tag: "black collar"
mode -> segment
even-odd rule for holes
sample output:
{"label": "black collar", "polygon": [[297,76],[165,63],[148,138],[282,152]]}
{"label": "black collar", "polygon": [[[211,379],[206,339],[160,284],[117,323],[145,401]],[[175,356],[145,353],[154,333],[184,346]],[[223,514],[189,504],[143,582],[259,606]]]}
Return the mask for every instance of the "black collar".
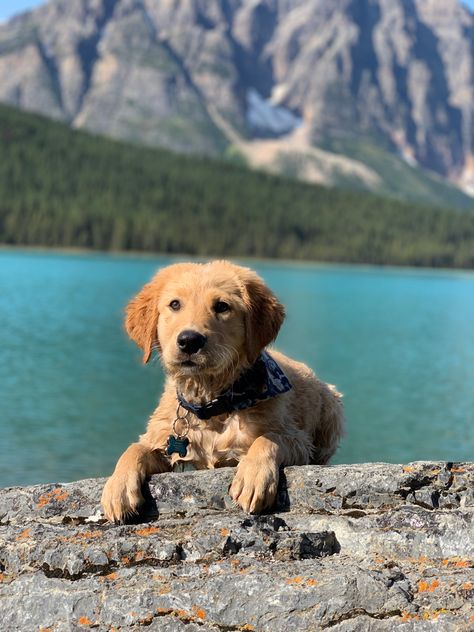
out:
{"label": "black collar", "polygon": [[260,354],[254,365],[244,372],[229,388],[212,400],[201,405],[197,405],[187,401],[181,393],[177,392],[177,398],[181,406],[202,420],[207,420],[213,417],[255,406],[258,402],[278,396],[289,391],[293,387],[284,372],[270,355],[265,351]]}

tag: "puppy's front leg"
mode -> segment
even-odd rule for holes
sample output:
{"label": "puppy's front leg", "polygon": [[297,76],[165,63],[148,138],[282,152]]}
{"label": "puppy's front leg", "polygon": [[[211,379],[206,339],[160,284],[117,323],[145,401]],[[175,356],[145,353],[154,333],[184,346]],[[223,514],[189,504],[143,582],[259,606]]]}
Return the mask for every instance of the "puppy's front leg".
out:
{"label": "puppy's front leg", "polygon": [[108,480],[103,491],[101,502],[106,518],[114,522],[122,522],[128,517],[137,513],[138,508],[144,501],[141,491],[141,486],[145,479],[155,473],[165,472],[170,470],[169,464],[165,458],[160,452],[153,450],[141,443],[133,443],[121,456],[112,475]]}
{"label": "puppy's front leg", "polygon": [[279,476],[279,467],[283,462],[285,451],[284,438],[272,433],[268,433],[257,438],[250,447],[247,453],[240,461],[234,478],[229,491],[231,497],[241,506],[244,511],[251,513],[258,513],[273,505],[277,491]]}

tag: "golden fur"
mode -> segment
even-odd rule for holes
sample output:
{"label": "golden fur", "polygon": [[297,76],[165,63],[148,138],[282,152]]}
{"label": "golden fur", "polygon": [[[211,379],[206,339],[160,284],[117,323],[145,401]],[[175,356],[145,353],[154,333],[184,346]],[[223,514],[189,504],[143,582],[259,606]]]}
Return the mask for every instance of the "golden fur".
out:
{"label": "golden fur", "polygon": [[[127,306],[126,331],[144,352],[144,362],[148,362],[154,349],[159,353],[167,375],[164,391],[158,406],[150,418],[146,433],[121,456],[113,474],[106,484],[102,497],[103,511],[109,520],[119,522],[135,512],[143,501],[141,486],[145,479],[153,474],[171,470],[179,455],[166,456],[165,451],[178,406],[176,392],[178,388],[188,400],[197,403],[209,401],[234,382],[242,371],[253,364],[261,351],[275,338],[284,318],[284,308],[260,278],[250,270],[222,260],[205,264],[186,263],[172,265],[160,271]],[[233,499],[247,512],[258,512],[273,505],[277,489],[280,466],[328,462],[337,447],[343,428],[341,396],[333,387],[318,380],[308,367],[272,349],[271,354],[285,372],[293,386],[289,392],[262,402],[251,408],[203,421],[190,414],[189,447],[185,460],[191,461],[198,470],[237,464],[236,473],[229,492]],[[177,346],[177,336],[184,330],[193,330],[207,337],[204,348],[189,356]],[[217,301],[226,303],[229,309],[217,314]],[[178,300],[180,308],[172,309],[171,303]]]}

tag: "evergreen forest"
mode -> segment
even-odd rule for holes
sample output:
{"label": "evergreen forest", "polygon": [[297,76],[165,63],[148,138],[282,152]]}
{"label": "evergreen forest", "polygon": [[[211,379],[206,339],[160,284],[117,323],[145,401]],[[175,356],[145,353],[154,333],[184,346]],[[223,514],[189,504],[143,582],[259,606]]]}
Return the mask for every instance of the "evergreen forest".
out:
{"label": "evergreen forest", "polygon": [[85,248],[112,251],[128,250],[219,257],[247,256],[339,262],[473,268],[474,264],[474,212],[425,207],[365,193],[326,188],[249,170],[238,164],[125,144],[71,129],[66,125],[0,105],[0,243],[5,245]]}

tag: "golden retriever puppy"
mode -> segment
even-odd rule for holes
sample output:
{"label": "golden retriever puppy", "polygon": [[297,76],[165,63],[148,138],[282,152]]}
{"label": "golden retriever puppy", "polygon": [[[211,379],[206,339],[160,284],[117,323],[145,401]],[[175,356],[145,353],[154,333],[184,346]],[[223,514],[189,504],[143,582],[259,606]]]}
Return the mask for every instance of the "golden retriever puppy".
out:
{"label": "golden retriever puppy", "polygon": [[318,380],[308,367],[266,347],[276,337],[284,318],[284,308],[258,275],[250,270],[225,261],[215,261],[207,264],[181,263],[162,269],[129,304],[126,311],[126,331],[144,352],[144,363],[148,362],[154,349],[159,353],[167,376],[163,396],[149,421],[146,433],[121,456],[103,491],[102,506],[108,520],[120,522],[136,512],[143,501],[141,486],[145,479],[153,474],[188,467],[199,469],[238,465],[229,493],[245,512],[259,512],[272,506],[276,496],[280,465],[326,464],[337,447],[343,428],[343,413],[340,394],[333,387]]}

